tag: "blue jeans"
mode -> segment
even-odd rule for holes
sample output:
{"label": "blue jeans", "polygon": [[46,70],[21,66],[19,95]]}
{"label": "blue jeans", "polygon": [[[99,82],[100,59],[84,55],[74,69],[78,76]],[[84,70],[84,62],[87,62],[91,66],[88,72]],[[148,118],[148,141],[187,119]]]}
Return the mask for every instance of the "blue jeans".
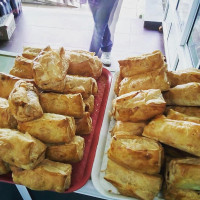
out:
{"label": "blue jeans", "polygon": [[108,24],[109,18],[113,8],[118,2],[118,0],[88,0],[89,5],[93,16],[94,22],[95,24],[92,38],[89,50],[97,55],[100,49],[104,52],[111,52],[112,46],[113,44],[111,40],[111,35]]}

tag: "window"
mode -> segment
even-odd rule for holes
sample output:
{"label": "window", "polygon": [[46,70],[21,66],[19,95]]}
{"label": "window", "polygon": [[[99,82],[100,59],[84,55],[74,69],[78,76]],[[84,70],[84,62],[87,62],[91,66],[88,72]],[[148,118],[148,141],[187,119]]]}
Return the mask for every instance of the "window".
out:
{"label": "window", "polygon": [[197,15],[191,32],[187,43],[189,51],[192,61],[194,67],[197,67],[200,60],[200,9],[198,9]]}

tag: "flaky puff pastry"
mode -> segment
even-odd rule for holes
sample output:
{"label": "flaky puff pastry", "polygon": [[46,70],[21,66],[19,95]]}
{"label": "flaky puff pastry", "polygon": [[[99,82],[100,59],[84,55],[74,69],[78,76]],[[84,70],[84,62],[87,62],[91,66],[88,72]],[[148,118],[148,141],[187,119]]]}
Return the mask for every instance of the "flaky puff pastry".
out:
{"label": "flaky puff pastry", "polygon": [[161,68],[157,69],[156,70],[141,74],[130,76],[132,77],[126,77],[120,82],[119,87],[119,95],[125,94],[130,92],[139,90],[156,89],[160,89],[161,91],[165,91],[169,90],[170,86],[167,78],[165,66]]}
{"label": "flaky puff pastry", "polygon": [[175,86],[191,82],[199,82],[200,84],[200,70],[195,68],[189,68],[187,69],[175,71],[168,71],[167,74],[171,87],[175,87]]}
{"label": "flaky puff pastry", "polygon": [[119,138],[121,136],[125,136],[125,135],[129,136],[132,135],[141,136],[143,131],[146,124],[147,123],[142,122],[138,123],[128,122],[116,121],[115,125],[114,126],[110,132],[112,136],[117,136]]}
{"label": "flaky puff pastry", "polygon": [[80,161],[83,157],[85,145],[84,138],[83,138],[79,136],[74,136],[74,137],[70,143],[58,144],[59,145],[53,144],[48,146],[47,148],[46,155],[48,159],[55,161],[70,163],[75,163]]}
{"label": "flaky puff pastry", "polygon": [[76,94],[61,94],[55,93],[49,92],[51,93],[40,93],[39,95],[40,103],[42,108],[45,113],[52,113],[70,116],[74,117],[79,118],[83,117],[85,110],[85,105],[81,94],[80,93]]}
{"label": "flaky puff pastry", "polygon": [[160,171],[163,160],[164,153],[162,147],[159,143],[154,140],[147,138],[139,136],[127,136],[118,138],[117,136],[112,137],[112,138],[108,152],[108,158],[125,167],[131,170],[132,170],[143,173],[150,174],[158,174]]}
{"label": "flaky puff pastry", "polygon": [[33,66],[33,76],[36,84],[40,89],[45,90],[51,91],[62,92],[64,88],[65,82],[65,76],[66,76],[69,65],[69,63],[68,59],[65,55],[65,51],[63,47],[58,50],[53,50],[49,47],[46,47],[45,49],[41,51],[39,55],[34,59]]}
{"label": "flaky puff pastry", "polygon": [[193,190],[200,190],[200,159],[198,158],[184,158],[180,159],[174,159],[169,162],[166,173],[166,181],[168,185],[170,185],[175,188]]}
{"label": "flaky puff pastry", "polygon": [[8,163],[6,163],[0,159],[0,175],[7,174],[10,170],[10,168]]}
{"label": "flaky puff pastry", "polygon": [[27,133],[24,134],[16,130],[8,129],[0,129],[0,158],[5,162],[9,163],[10,165],[14,165],[21,168],[26,169],[31,169],[33,168],[43,160],[45,155],[46,145],[44,144]]}
{"label": "flaky puff pastry", "polygon": [[178,85],[173,88],[169,89],[169,91],[163,93],[163,96],[167,104],[167,105],[171,105],[188,106],[200,106],[200,83],[192,82],[191,83],[181,84],[183,85]]}
{"label": "flaky puff pastry", "polygon": [[173,110],[174,109],[170,109],[167,115],[167,118],[177,120],[189,121],[191,122],[200,123],[200,118],[196,117],[189,116]]}
{"label": "flaky puff pastry", "polygon": [[41,48],[28,47],[24,47],[23,49],[22,56],[24,57],[32,60],[36,58],[42,50]]}
{"label": "flaky puff pastry", "polygon": [[91,133],[92,129],[92,117],[91,119],[90,114],[89,112],[85,112],[82,118],[78,119],[75,119],[76,129],[76,135],[86,135]]}
{"label": "flaky puff pastry", "polygon": [[163,115],[155,118],[146,126],[145,125],[144,131],[142,135],[147,137],[150,138],[160,141],[160,142],[176,148],[187,152],[197,156],[200,156],[200,148],[199,144],[200,136],[200,124],[199,124],[192,122],[176,120],[169,119],[167,118]]}
{"label": "flaky puff pastry", "polygon": [[143,200],[153,200],[160,190],[162,184],[162,180],[161,176],[155,176],[137,172],[128,169],[121,166],[109,159],[108,160],[107,167],[105,173],[106,173],[104,179],[105,179],[115,186],[122,195],[133,197]]}
{"label": "flaky puff pastry", "polygon": [[163,193],[164,195],[164,199],[167,200],[200,200],[200,193],[199,191],[189,190],[178,189],[170,186],[165,186]]}
{"label": "flaky puff pastry", "polygon": [[164,66],[164,60],[161,51],[157,50],[151,53],[145,54],[144,54],[140,56],[132,57],[126,58],[128,59],[120,60],[118,61],[120,66],[120,73],[123,78],[125,77],[129,77],[138,74],[143,74],[150,71],[157,69],[163,66]]}
{"label": "flaky puff pastry", "polygon": [[9,74],[22,78],[31,79],[33,79],[33,73],[32,68],[33,64],[33,60],[28,59],[22,56],[18,56],[15,58],[15,62],[14,65],[10,71]]}
{"label": "flaky puff pastry", "polygon": [[83,100],[85,104],[85,112],[93,113],[94,109],[94,95],[91,95],[87,98],[86,98]]}
{"label": "flaky puff pastry", "polygon": [[9,105],[10,110],[13,116],[19,121],[23,122],[32,120],[40,117],[43,115],[43,111],[39,101],[38,91],[36,87],[31,83],[29,83],[23,80],[18,80],[20,81],[17,81],[11,93],[10,94],[8,99]]}
{"label": "flaky puff pastry", "polygon": [[70,93],[73,94],[81,93],[81,94],[83,98],[87,98],[91,95],[96,95],[98,91],[98,88],[97,83],[95,79],[90,77],[82,77],[70,75],[66,75],[65,80],[65,84],[64,88],[63,93],[70,94]]}
{"label": "flaky puff pastry", "polygon": [[17,127],[17,122],[15,118],[13,116],[10,111],[9,104],[7,99],[3,98],[0,97],[0,128],[9,128],[13,129]]}
{"label": "flaky puff pastry", "polygon": [[116,72],[116,76],[114,88],[114,91],[117,96],[119,95],[120,84],[123,79],[123,78],[120,73],[121,72]]}
{"label": "flaky puff pastry", "polygon": [[47,159],[46,158],[43,162],[38,165],[35,169],[29,170],[24,170],[13,166],[11,167],[12,173],[13,182],[16,184],[20,184],[25,186],[33,190],[50,190],[58,192],[63,192],[70,187],[71,183],[71,179],[72,167],[70,164],[67,164],[56,162],[51,161]]}
{"label": "flaky puff pastry", "polygon": [[70,60],[68,74],[75,75],[90,77],[94,77],[92,78],[97,79],[101,76],[103,66],[101,61],[100,60],[96,55],[95,57],[93,52],[91,52],[80,50],[69,50],[71,51],[66,51],[66,54],[70,56]]}
{"label": "flaky puff pastry", "polygon": [[120,96],[113,100],[113,107],[112,114],[116,121],[124,121],[137,122],[144,121],[150,119],[155,116],[164,112],[166,104],[159,89],[148,89],[150,90],[145,90],[137,91],[125,94]]}
{"label": "flaky puff pastry", "polygon": [[172,109],[183,114],[194,117],[199,117],[200,119],[200,107],[190,106],[166,106],[165,112],[163,113],[167,114],[168,113],[170,109]]}
{"label": "flaky puff pastry", "polygon": [[19,122],[18,125],[18,129],[23,132],[27,132],[31,135],[46,143],[55,143],[70,142],[73,138],[75,136],[75,132],[76,128],[75,125],[75,121],[73,117],[50,113],[44,113],[42,117],[38,119],[26,122]]}

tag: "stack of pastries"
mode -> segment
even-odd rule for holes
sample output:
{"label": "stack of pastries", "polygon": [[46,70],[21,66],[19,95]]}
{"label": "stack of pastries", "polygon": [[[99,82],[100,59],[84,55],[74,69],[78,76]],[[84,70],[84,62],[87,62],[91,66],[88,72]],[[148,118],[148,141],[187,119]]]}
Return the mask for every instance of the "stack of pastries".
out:
{"label": "stack of pastries", "polygon": [[37,48],[25,47],[21,56],[16,57],[14,67],[10,70],[10,74],[0,73],[0,171],[0,175],[5,174],[11,171],[14,183],[24,185],[34,190],[52,190],[58,192],[63,192],[70,187],[71,183],[72,170],[72,164],[81,161],[84,154],[85,142],[83,136],[91,133],[92,127],[92,120],[91,115],[94,109],[94,98],[98,91],[97,80],[101,75],[102,69],[102,65],[98,58],[91,53],[86,51],[65,51],[63,47],[58,50],[54,50],[49,46],[43,49]]}
{"label": "stack of pastries", "polygon": [[114,125],[110,131],[111,139],[107,154],[108,160],[104,178],[106,180],[116,187],[120,194],[143,200],[153,200],[158,194],[162,196],[167,200],[200,200],[200,145],[199,147],[200,139],[200,91],[199,87],[200,81],[200,70],[191,68],[181,71],[168,71],[163,54],[159,51],[155,51],[151,53],[118,61],[120,70],[117,76],[115,84],[115,93],[117,97],[113,101],[112,110],[112,114],[114,121]]}

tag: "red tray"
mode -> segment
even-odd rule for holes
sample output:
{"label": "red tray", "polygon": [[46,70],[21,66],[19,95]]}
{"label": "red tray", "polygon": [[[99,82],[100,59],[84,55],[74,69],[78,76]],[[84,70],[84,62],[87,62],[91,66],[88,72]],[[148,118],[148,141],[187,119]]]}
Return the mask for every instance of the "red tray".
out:
{"label": "red tray", "polygon": [[[64,192],[65,193],[69,193],[77,190],[84,186],[90,177],[94,159],[98,142],[100,132],[102,123],[103,122],[104,114],[110,89],[112,77],[111,72],[104,68],[103,67],[102,74],[97,81],[98,87],[98,93],[95,97],[95,104],[94,111],[91,116],[92,120],[92,130],[90,134],[85,136],[83,136],[85,140],[85,147],[83,159],[79,162],[74,164],[72,164],[72,174],[71,185],[69,189]],[[0,176],[0,181],[9,183],[14,184],[12,180],[12,176],[10,172],[8,174]]]}

